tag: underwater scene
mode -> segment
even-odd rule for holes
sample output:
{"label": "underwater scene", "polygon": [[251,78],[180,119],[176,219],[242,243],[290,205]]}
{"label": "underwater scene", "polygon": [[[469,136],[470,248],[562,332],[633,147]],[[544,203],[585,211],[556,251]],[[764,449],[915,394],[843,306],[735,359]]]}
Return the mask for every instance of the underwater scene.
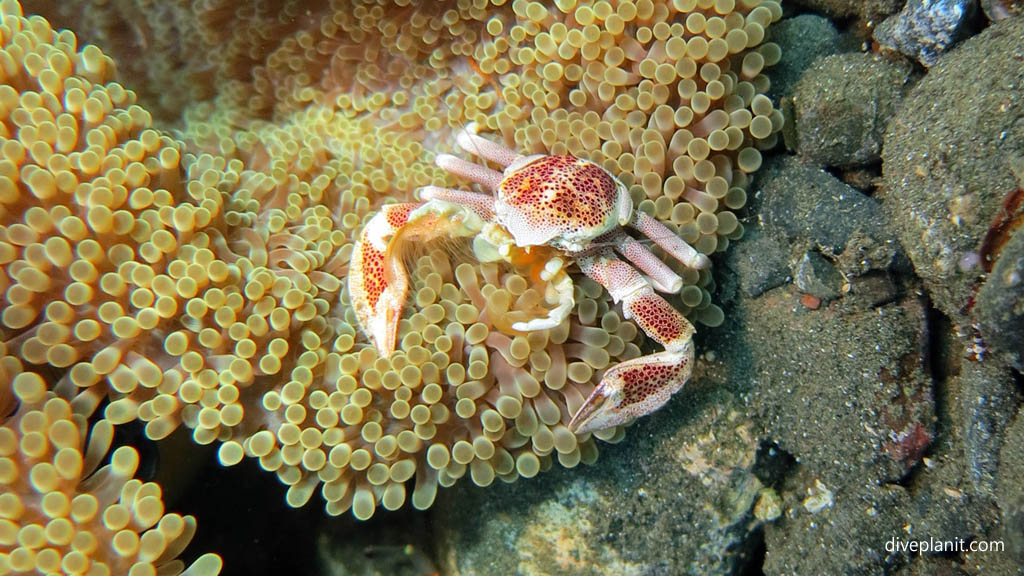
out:
{"label": "underwater scene", "polygon": [[0,574],[417,576],[934,575],[1024,575],[1024,3],[1012,0],[0,0]]}

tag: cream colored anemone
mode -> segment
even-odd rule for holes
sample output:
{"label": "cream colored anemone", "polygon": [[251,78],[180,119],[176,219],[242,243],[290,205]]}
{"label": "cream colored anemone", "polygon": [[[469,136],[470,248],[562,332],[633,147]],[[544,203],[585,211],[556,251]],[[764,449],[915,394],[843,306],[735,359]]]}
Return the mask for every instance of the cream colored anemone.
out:
{"label": "cream colored anemone", "polygon": [[194,535],[196,524],[194,517],[165,513],[160,486],[132,478],[138,466],[138,453],[131,447],[120,447],[112,453],[109,464],[100,467],[113,439],[113,427],[103,419],[91,427],[76,406],[50,392],[40,375],[29,372],[11,374],[19,362],[10,356],[3,358],[0,404],[18,403],[18,409],[0,424],[0,573],[91,574],[127,574],[133,576],[165,574],[200,576],[219,574],[222,560],[215,554],[205,554],[187,568],[177,558]]}
{"label": "cream colored anemone", "polygon": [[[303,353],[292,371],[292,380],[263,394],[262,407],[270,416],[264,430],[229,440],[220,448],[221,461],[230,465],[248,454],[290,486],[287,501],[298,507],[320,486],[329,513],[338,514],[350,509],[357,518],[369,518],[378,506],[395,510],[408,500],[421,509],[432,504],[438,486],[449,486],[467,474],[476,485],[487,486],[496,479],[511,482],[521,476],[531,477],[555,461],[569,467],[596,460],[597,448],[590,435],[577,438],[566,426],[607,366],[638,355],[636,327],[607,306],[597,285],[585,281],[577,288],[579,317],[553,330],[523,334],[508,333],[509,318],[536,313],[544,291],[513,270],[493,264],[467,263],[468,248],[455,255],[435,248],[416,260],[411,270],[414,291],[406,318],[400,322],[398,350],[388,358],[380,358],[373,347],[356,340],[353,314],[343,296],[344,316],[331,321],[338,335],[320,354]],[[599,434],[608,441],[622,438],[622,429],[612,429]],[[415,479],[413,494],[407,494],[406,482]]]}
{"label": "cream colored anemone", "polygon": [[0,89],[0,274],[0,329],[14,337],[8,344],[27,362],[71,369],[70,380],[83,389],[99,383],[116,369],[125,350],[175,315],[188,283],[162,277],[165,265],[200,227],[207,226],[220,208],[212,198],[185,198],[178,143],[152,129],[150,114],[135,104],[135,95],[114,81],[114,63],[93,45],[79,47],[72,32],[53,30],[42,17],[22,17],[18,3],[7,0],[0,5],[3,23],[0,44],[6,75]]}

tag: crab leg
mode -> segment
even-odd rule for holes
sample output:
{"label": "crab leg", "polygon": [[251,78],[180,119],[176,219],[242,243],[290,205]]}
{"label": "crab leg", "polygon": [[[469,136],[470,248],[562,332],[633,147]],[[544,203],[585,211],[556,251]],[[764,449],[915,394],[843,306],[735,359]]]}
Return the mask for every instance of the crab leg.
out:
{"label": "crab leg", "polygon": [[408,280],[402,263],[388,258],[388,245],[395,232],[408,221],[408,217],[419,204],[405,203],[382,206],[380,211],[367,223],[353,249],[349,270],[349,293],[356,316],[359,323],[381,355],[388,355],[394,349],[400,312],[407,294]]}
{"label": "crab leg", "polygon": [[704,269],[710,264],[710,260],[680,238],[670,229],[656,219],[641,211],[637,210],[628,225],[641,233],[663,249],[667,253],[684,264],[695,269]]}
{"label": "crab leg", "polygon": [[452,173],[485,185],[496,191],[505,175],[516,171],[520,168],[544,156],[542,155],[523,156],[510,148],[477,135],[478,127],[476,123],[471,123],[456,135],[456,143],[462,149],[483,159],[497,163],[503,168],[503,172],[498,172],[484,166],[468,162],[446,154],[441,154],[436,157],[435,164]]}
{"label": "crab leg", "polygon": [[610,249],[603,249],[595,253],[581,257],[578,262],[582,272],[605,287],[615,302],[622,302],[624,317],[633,319],[647,335],[665,347],[664,351],[626,361],[607,370],[598,386],[573,417],[568,427],[578,435],[626,423],[635,418],[652,413],[666,403],[688,380],[692,371],[693,357],[692,336],[696,330],[675,308],[656,293],[637,271],[625,262],[616,258]]}
{"label": "crab leg", "polygon": [[448,154],[438,154],[435,159],[435,164],[448,172],[484,185],[493,190],[497,190],[503,178],[503,173],[462,159]]}
{"label": "crab leg", "polygon": [[423,201],[440,200],[465,206],[473,211],[484,220],[492,220],[494,216],[494,198],[488,195],[472,192],[427,185],[419,189],[419,196]]}
{"label": "crab leg", "polygon": [[503,145],[491,141],[478,135],[478,125],[473,122],[466,125],[464,129],[457,134],[456,139],[457,145],[464,150],[479,157],[495,162],[504,168],[523,158],[522,155]]}
{"label": "crab leg", "polygon": [[424,204],[409,203],[385,205],[364,227],[353,249],[348,278],[349,294],[358,322],[381,356],[389,356],[395,349],[398,325],[408,292],[408,277],[403,263],[405,252],[413,243],[426,241],[439,236],[460,237],[476,235],[481,229],[484,221],[469,208],[435,199]]}
{"label": "crab leg", "polygon": [[648,280],[656,290],[667,293],[677,293],[682,287],[682,279],[659,258],[652,253],[648,248],[627,234],[619,230],[611,233],[597,240],[601,243],[606,243],[615,247],[615,250],[648,276]]}

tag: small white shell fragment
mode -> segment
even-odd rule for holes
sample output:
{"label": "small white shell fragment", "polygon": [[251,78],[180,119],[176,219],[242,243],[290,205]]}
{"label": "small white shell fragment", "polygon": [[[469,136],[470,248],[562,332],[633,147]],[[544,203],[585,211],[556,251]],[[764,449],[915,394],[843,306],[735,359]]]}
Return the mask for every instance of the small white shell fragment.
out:
{"label": "small white shell fragment", "polygon": [[834,494],[819,479],[815,479],[815,487],[808,489],[808,496],[803,502],[805,509],[812,514],[815,514],[826,508],[832,507],[834,500]]}

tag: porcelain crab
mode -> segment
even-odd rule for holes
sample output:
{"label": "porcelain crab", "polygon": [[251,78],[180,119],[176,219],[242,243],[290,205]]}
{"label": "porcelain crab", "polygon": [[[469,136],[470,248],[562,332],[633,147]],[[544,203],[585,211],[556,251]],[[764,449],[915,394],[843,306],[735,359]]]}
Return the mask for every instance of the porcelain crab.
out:
{"label": "porcelain crab", "polygon": [[458,133],[456,141],[460,149],[503,167],[502,172],[448,154],[437,155],[436,164],[451,173],[480,184],[493,191],[493,195],[429,186],[418,191],[423,203],[386,204],[365,226],[353,251],[349,272],[349,292],[359,324],[383,357],[393,353],[398,323],[407,294],[408,280],[401,256],[410,242],[424,242],[440,236],[473,238],[473,251],[482,262],[503,259],[516,265],[531,265],[549,288],[548,298],[556,303],[545,316],[511,324],[511,330],[524,332],[551,328],[566,320],[574,305],[572,283],[566,268],[574,261],[581,272],[606,288],[626,318],[632,318],[646,334],[664,347],[663,351],[625,361],[606,370],[601,381],[570,421],[569,430],[581,434],[619,425],[657,410],[688,381],[692,368],[694,327],[670,304],[655,292],[678,293],[683,280],[622,227],[632,228],[688,267],[704,268],[710,261],[653,217],[634,209],[627,187],[598,164],[568,155],[523,155],[479,135],[473,123]]}

